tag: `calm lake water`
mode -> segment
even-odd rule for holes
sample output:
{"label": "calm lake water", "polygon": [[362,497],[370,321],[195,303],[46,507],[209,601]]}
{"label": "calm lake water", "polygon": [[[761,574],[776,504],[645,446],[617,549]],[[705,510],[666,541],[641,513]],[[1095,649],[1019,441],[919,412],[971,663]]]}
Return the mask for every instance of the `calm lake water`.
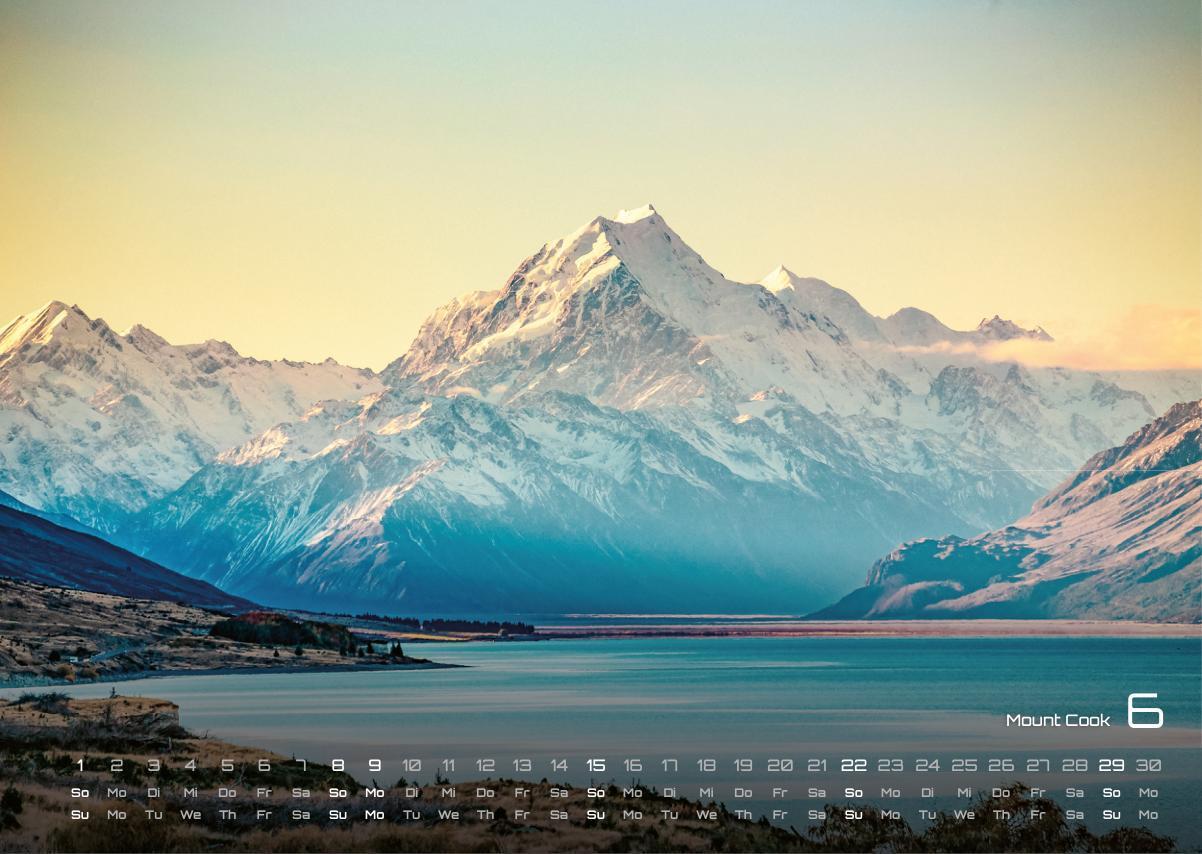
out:
{"label": "calm lake water", "polygon": [[[411,645],[409,653],[470,667],[453,670],[177,677],[117,683],[118,692],[167,698],[180,705],[183,724],[191,730],[316,761],[344,758],[351,772],[367,781],[366,760],[379,757],[386,770],[380,782],[394,782],[404,759],[423,759],[422,771],[403,775],[428,783],[442,758],[455,758],[458,779],[478,778],[476,760],[494,758],[498,772],[514,776],[513,759],[530,758],[535,774],[578,784],[594,779],[680,784],[680,794],[695,798],[698,785],[779,784],[765,773],[768,758],[792,758],[797,770],[788,776],[797,793],[814,784],[840,803],[848,776],[836,773],[842,757],[868,758],[870,770],[853,779],[871,801],[881,786],[895,783],[908,790],[933,784],[944,807],[958,785],[995,786],[1018,780],[1047,787],[1060,803],[1065,785],[1085,787],[1084,805],[1098,811],[1101,786],[1124,782],[1122,824],[1147,824],[1196,849],[1202,840],[1191,819],[1202,797],[1202,642],[1198,638],[678,638],[549,641],[536,643]],[[1108,714],[1113,726],[1103,729],[1007,729],[1005,714]],[[1128,729],[1127,696],[1132,692],[1155,693],[1166,723],[1163,729]],[[1159,821],[1136,822],[1135,783],[1152,779],[1159,788]],[[916,758],[941,759],[941,772],[916,778],[911,771]],[[900,776],[876,773],[878,758],[902,758],[907,772]],[[1153,775],[1132,775],[1136,758],[1160,759],[1163,771]],[[952,758],[977,758],[979,772],[951,774]],[[1099,758],[1123,758],[1125,772],[1101,773]],[[1087,758],[1086,772],[1060,773],[1063,759]],[[1026,774],[1026,760],[1048,756],[1052,770]],[[587,758],[607,758],[607,774],[589,774],[583,764]],[[987,773],[988,759],[1013,760],[1015,771]],[[79,696],[106,696],[109,685],[70,688]],[[664,758],[678,758],[680,771],[669,779],[659,772]],[[829,773],[806,772],[809,758],[827,758]],[[641,758],[644,774],[624,774],[623,761]],[[569,773],[551,773],[552,758],[568,758]],[[735,772],[735,758],[752,758],[753,773]],[[714,757],[718,771],[703,773],[696,760]]]}

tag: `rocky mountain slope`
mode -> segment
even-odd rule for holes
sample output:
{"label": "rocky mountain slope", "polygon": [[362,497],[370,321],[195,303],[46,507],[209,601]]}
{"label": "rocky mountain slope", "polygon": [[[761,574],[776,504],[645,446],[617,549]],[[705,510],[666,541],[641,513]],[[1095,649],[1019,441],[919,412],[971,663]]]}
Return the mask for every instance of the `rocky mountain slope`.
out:
{"label": "rocky mountain slope", "polygon": [[1197,384],[1197,374],[1112,375],[994,363],[972,348],[1006,337],[1048,337],[995,317],[970,332],[955,332],[917,308],[876,319],[831,286],[778,271],[767,285],[733,282],[711,268],[650,207],[594,220],[525,260],[502,288],[453,301],[430,316],[408,351],[381,374],[388,388],[357,400],[326,401],[216,456],[174,491],[152,500],[121,531],[150,555],[231,590],[287,606],[492,611],[763,609],[807,610],[844,593],[873,558],[898,541],[951,532],[966,536],[1013,518],[1081,461],[1150,420],[1158,404]]}
{"label": "rocky mountain slope", "polygon": [[[767,589],[783,590],[808,602],[815,594],[830,597],[847,584],[840,570],[849,552],[858,560],[865,549],[845,540],[852,525],[872,544],[894,531],[921,527],[928,517],[956,522],[935,500],[935,491],[916,478],[909,482],[868,469],[849,446],[819,420],[776,416],[809,439],[803,451],[757,419],[729,429],[731,446],[701,453],[677,430],[645,414],[598,407],[581,396],[552,391],[507,409],[467,396],[407,399],[389,394],[365,406],[333,405],[226,454],[135,520],[151,536],[149,553],[175,555],[189,571],[227,588],[300,608],[328,600],[355,606],[486,612],[646,607],[763,607]],[[823,496],[847,496],[836,504]]]}
{"label": "rocky mountain slope", "polygon": [[1035,504],[1030,513],[1010,526],[967,539],[948,537],[909,542],[875,564],[865,586],[815,616],[821,618],[1071,617],[1075,618],[1202,622],[1202,401],[1178,404],[1116,446],[1092,456],[1077,473]]}
{"label": "rocky mountain slope", "polygon": [[175,346],[140,325],[120,335],[99,318],[92,320],[80,308],[55,301],[16,319],[0,332],[0,488],[40,510],[63,513],[107,534],[117,530],[128,515],[171,491],[219,453],[280,422],[300,417],[313,403],[323,399],[361,397],[382,387],[373,373],[345,367],[330,360],[320,364],[258,360],[240,356],[229,344],[211,340],[199,345]]}
{"label": "rocky mountain slope", "polygon": [[252,603],[224,592],[205,582],[181,575],[84,532],[67,529],[19,508],[20,504],[3,495],[0,504],[0,576],[48,585],[130,597],[187,603],[191,605],[230,609],[252,608]]}

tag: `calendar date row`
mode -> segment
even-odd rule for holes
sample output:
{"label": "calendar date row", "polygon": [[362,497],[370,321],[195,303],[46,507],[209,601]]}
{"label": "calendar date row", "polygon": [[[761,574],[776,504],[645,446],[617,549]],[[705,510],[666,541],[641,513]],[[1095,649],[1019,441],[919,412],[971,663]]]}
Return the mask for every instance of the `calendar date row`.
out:
{"label": "calendar date row", "polygon": [[136,769],[153,774],[169,770],[192,772],[213,770],[225,773],[270,772],[291,767],[304,771],[323,766],[334,772],[386,773],[393,771],[404,774],[473,772],[479,774],[528,774],[543,771],[559,774],[582,770],[594,775],[620,772],[631,774],[655,772],[673,774],[688,771],[709,775],[731,770],[738,775],[762,772],[770,774],[809,773],[956,773],[1118,773],[1157,774],[1165,770],[1159,757],[963,757],[937,758],[875,757],[794,758],[784,757],[720,759],[712,756],[687,759],[672,757],[649,759],[630,757],[615,759],[600,757],[534,759],[521,757],[505,759],[486,757],[464,760],[456,758],[430,759],[412,757],[389,761],[376,757],[356,762],[334,757],[321,764],[304,759],[263,758],[249,761],[223,757],[214,765],[206,765],[195,759],[172,761],[154,758],[140,762],[122,758],[90,759],[85,756],[74,761],[80,771],[108,771],[117,775]]}

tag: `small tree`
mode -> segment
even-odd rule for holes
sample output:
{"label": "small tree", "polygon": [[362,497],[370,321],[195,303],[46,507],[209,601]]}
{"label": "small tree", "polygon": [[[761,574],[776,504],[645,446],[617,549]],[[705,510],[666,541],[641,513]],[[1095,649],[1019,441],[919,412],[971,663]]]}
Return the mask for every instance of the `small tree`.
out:
{"label": "small tree", "polygon": [[293,652],[296,657],[300,657],[304,655],[303,647],[299,644],[297,644],[294,649]]}

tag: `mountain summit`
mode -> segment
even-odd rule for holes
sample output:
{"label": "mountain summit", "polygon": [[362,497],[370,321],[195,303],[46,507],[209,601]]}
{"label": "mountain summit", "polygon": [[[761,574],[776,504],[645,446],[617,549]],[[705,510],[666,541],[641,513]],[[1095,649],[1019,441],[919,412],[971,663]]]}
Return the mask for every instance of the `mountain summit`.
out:
{"label": "mountain summit", "polygon": [[36,507],[81,518],[153,559],[260,602],[316,608],[482,612],[648,611],[813,610],[849,591],[872,560],[898,542],[944,535],[970,536],[1014,518],[1090,455],[1131,433],[1195,386],[1193,373],[1105,374],[988,362],[978,346],[1015,331],[1002,320],[961,333],[916,307],[875,318],[844,290],[780,267],[759,284],[731,280],[708,264],[649,206],[590,222],[533,252],[499,288],[454,299],[427,318],[411,347],[378,377],[329,362],[313,365],[248,360],[220,341],[180,348],[137,326],[122,335],[61,305],[8,327],[0,377],[0,437],[5,489]]}
{"label": "mountain summit", "polygon": [[1048,342],[1053,341],[1052,337],[1040,327],[1029,330],[1021,327],[1012,321],[1000,318],[996,313],[991,319],[982,319],[976,330],[977,334],[981,337],[990,340],[1009,340],[1020,338]]}
{"label": "mountain summit", "polygon": [[531,392],[556,389],[584,394],[596,402],[629,410],[702,401],[729,407],[752,391],[776,386],[820,410],[857,411],[889,390],[886,383],[850,348],[845,333],[824,314],[792,308],[766,288],[733,282],[711,267],[672,230],[654,208],[649,206],[611,219],[600,217],[524,261],[503,288],[452,302],[427,320],[407,353],[385,370],[384,376],[393,386],[417,382],[425,392],[469,391],[493,402],[512,402]]}
{"label": "mountain summit", "polygon": [[653,205],[649,203],[641,207],[627,210],[623,209],[614,217],[614,221],[621,224],[629,224],[658,215]]}

